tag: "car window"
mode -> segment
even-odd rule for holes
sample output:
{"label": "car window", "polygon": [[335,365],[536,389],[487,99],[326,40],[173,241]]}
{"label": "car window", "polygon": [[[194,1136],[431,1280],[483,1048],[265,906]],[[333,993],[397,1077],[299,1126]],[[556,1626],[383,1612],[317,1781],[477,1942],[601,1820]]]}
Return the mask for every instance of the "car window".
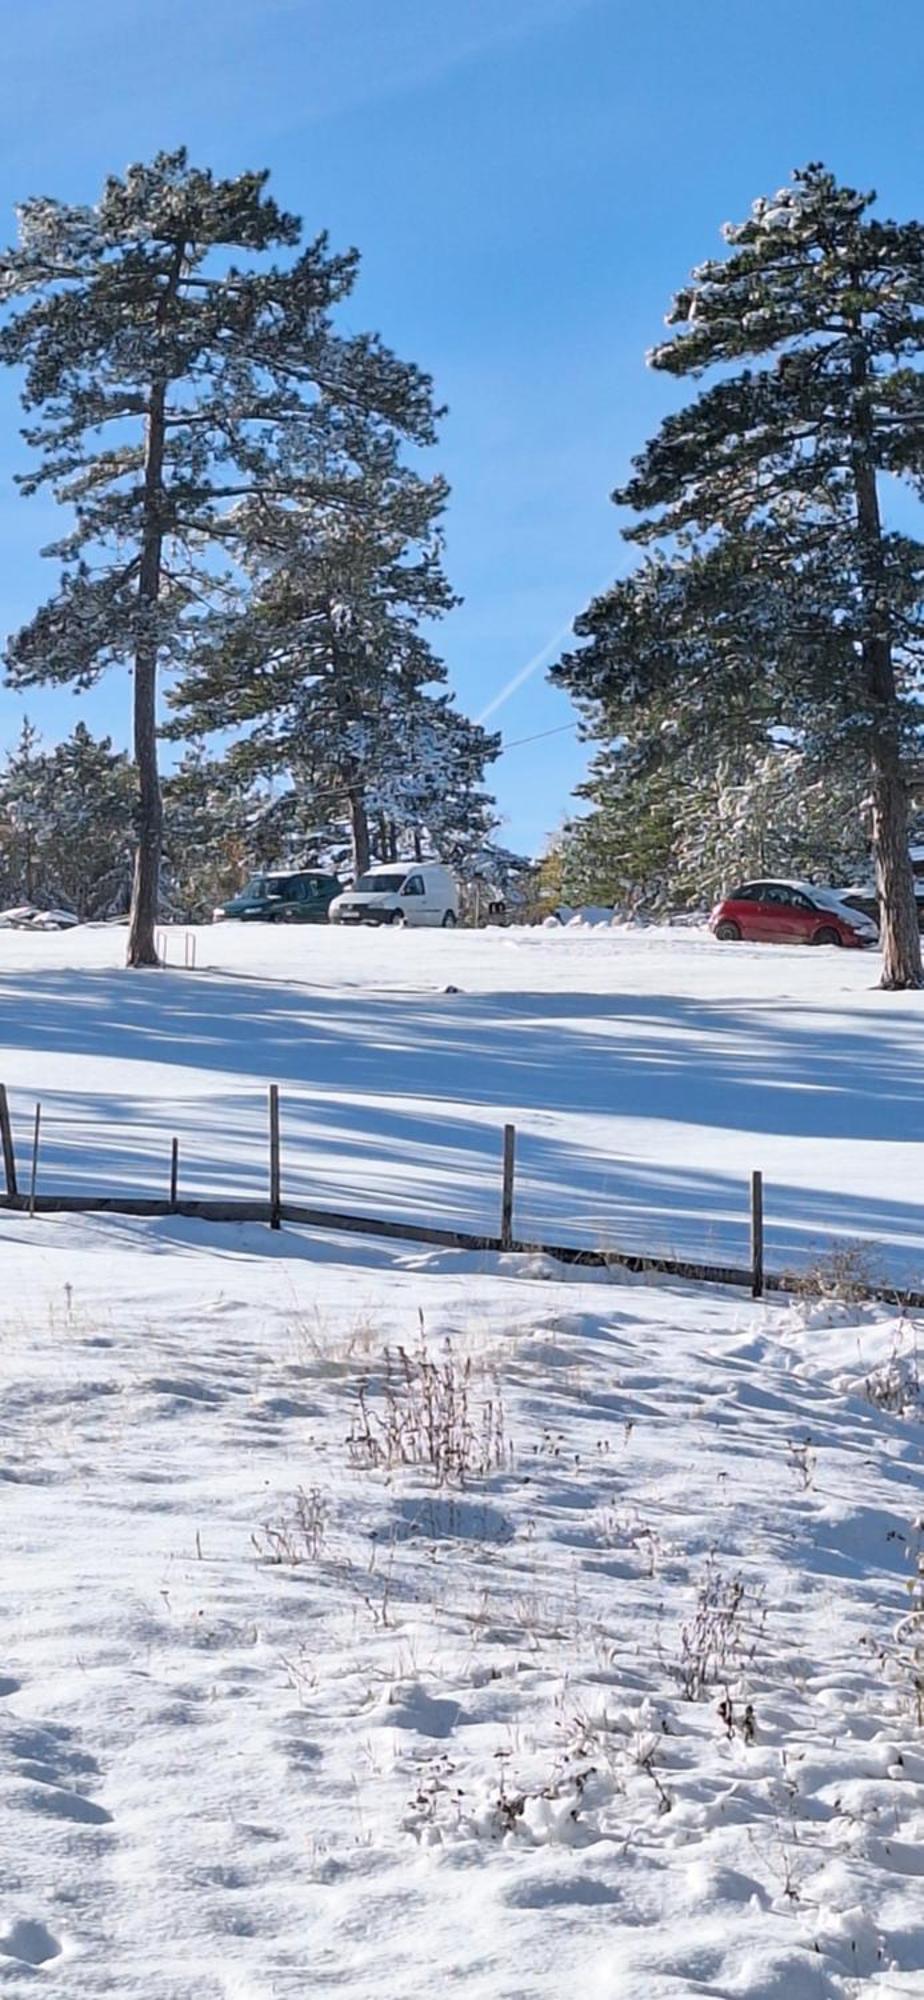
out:
{"label": "car window", "polygon": [[730,900],[736,902],[756,903],[761,900],[759,892],[759,885],[749,884],[733,890]]}
{"label": "car window", "polygon": [[402,894],[408,896],[423,896],[425,893],[425,886],[422,876],[418,875],[414,875],[409,878],[402,891]]}
{"label": "car window", "polygon": [[805,895],[797,891],[792,891],[788,899],[791,906],[799,910],[814,913],[818,907]]}
{"label": "car window", "polygon": [[360,876],[355,885],[356,890],[365,893],[383,894],[400,892],[405,881],[405,876],[401,872],[385,873],[370,873]]}

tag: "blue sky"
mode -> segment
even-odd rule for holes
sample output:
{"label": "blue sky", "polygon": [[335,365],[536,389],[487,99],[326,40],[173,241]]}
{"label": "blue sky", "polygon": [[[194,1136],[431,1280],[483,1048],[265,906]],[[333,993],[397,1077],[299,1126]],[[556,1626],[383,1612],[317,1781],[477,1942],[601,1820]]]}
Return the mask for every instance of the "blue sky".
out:
{"label": "blue sky", "polygon": [[[179,143],[221,172],[268,164],[279,200],[363,255],[361,278],[345,315],[430,370],[449,411],[434,462],[451,480],[447,568],[465,603],[442,628],[441,643],[462,707],[480,715],[628,560],[608,494],[677,391],[643,366],[670,298],[691,265],[717,249],[719,226],[810,158],[822,158],[842,179],[878,188],[887,213],[924,213],[920,131],[924,29],[919,0],[660,0],[283,0],[30,0],[6,11],[0,106],[0,231],[13,238],[13,205],[29,192],[92,200],[106,172]],[[47,503],[20,500],[9,479],[19,455],[15,385],[0,380],[0,626],[15,627],[51,589],[55,571],[37,552],[55,528]],[[534,851],[561,820],[587,754],[568,730],[507,754],[493,773],[511,843]],[[90,695],[0,692],[0,747],[16,738],[25,707],[51,740],[80,716],[128,741],[128,679],[113,674]],[[491,716],[509,741],[569,724],[574,712],[537,669]]]}

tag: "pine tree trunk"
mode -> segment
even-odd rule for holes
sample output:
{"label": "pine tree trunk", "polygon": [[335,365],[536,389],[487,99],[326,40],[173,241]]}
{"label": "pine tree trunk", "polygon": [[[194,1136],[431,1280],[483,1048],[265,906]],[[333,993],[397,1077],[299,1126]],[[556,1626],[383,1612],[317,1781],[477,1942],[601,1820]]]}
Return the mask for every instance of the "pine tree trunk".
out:
{"label": "pine tree trunk", "polygon": [[161,501],[165,433],[164,419],[166,391],[162,383],[151,389],[147,426],[144,489],[145,520],[138,593],[139,630],[134,653],[134,757],[138,775],[138,825],[127,959],[131,968],[157,965],[155,935],[158,907],[162,831],[162,805],[157,764],[156,693],[158,644],[155,620],[160,590],[162,536]]}
{"label": "pine tree trunk", "polygon": [[881,723],[874,728],[871,751],[872,775],[873,842],[880,916],[880,934],[883,956],[882,986],[889,989],[922,987],[924,979],[913,872],[909,855],[907,798],[896,731]]}
{"label": "pine tree trunk", "polygon": [[[156,615],[161,589],[161,567],[164,532],[163,488],[166,430],[167,373],[155,375],[149,395],[145,442],[142,545],[138,592],[138,630],[134,658],[134,756],[138,774],[138,833],[131,906],[127,962],[132,968],[157,965],[155,934],[158,911],[162,842],[163,811],[158,769],[156,708],[158,647]],[[175,240],[165,284],[157,309],[158,327],[165,329],[177,296],[186,248],[184,239]]]}
{"label": "pine tree trunk", "polygon": [[156,646],[145,645],[136,647],[134,690],[134,752],[139,784],[138,811],[138,833],[132,893],[127,961],[130,967],[154,966],[158,964],[155,936],[158,908],[162,831],[162,804],[157,764],[156,719]]}
{"label": "pine tree trunk", "polygon": [[347,789],[350,814],[353,867],[355,880],[368,871],[370,863],[370,846],[368,822],[363,793],[360,785],[353,783]]}
{"label": "pine tree trunk", "polygon": [[902,766],[900,722],[882,557],[882,533],[868,393],[869,363],[861,331],[856,329],[852,361],[854,402],[853,475],[861,561],[861,586],[865,626],[861,649],[867,695],[873,810],[873,847],[878,893],[883,966],[881,985],[889,990],[924,987],[920,934],[909,849],[907,795]]}

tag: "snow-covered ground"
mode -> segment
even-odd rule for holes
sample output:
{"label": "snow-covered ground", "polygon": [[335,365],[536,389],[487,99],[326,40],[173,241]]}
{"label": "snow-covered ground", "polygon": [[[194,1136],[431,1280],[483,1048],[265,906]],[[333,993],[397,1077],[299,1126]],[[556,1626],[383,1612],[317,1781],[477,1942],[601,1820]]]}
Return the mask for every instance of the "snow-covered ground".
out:
{"label": "snow-covered ground", "polygon": [[[479,1257],[283,1228],[1,1215],[0,1993],[158,2000],[400,2000],[459,1992],[467,2000],[668,2000],[886,2000],[924,1992],[924,1481],[917,1327],[883,1306],[745,1298],[716,1290],[572,1275],[540,1257]],[[0,1015],[21,1156],[34,1098],[45,1107],[45,1184],[162,1185],[169,1134],[180,1131],[188,1185],[237,1191],[263,1185],[264,1084],[282,1084],[287,1187],[438,1221],[495,1222],[500,1123],[520,1128],[520,1226],[650,1247],[737,1248],[743,1172],[764,1165],[780,1255],[837,1229],[875,1239],[893,1269],[918,1270],[920,998],[876,993],[874,958],[722,948],[691,933],[404,936],[219,930],[198,935],[198,971],[124,975],[118,932],[1,939]]]}
{"label": "snow-covered ground", "polygon": [[[501,1124],[512,1118],[518,1129],[517,1231],[527,1240],[563,1240],[741,1263],[747,1247],[747,1180],[754,1167],[765,1172],[769,1263],[781,1268],[811,1257],[833,1234],[874,1244],[873,1259],[909,1282],[924,1282],[924,1039],[920,996],[880,994],[876,954],[719,945],[704,931],[359,932],[224,925],[198,932],[196,973],[175,970],[138,979],[121,970],[125,932],[108,929],[53,936],[0,935],[0,1079],[8,1083],[24,1165],[36,1095],[44,1104],[40,1188],[167,1192],[171,1135],[179,1135],[185,1193],[263,1194],[266,1186],[266,1084],[282,1087],[284,1190],[291,1199],[492,1232],[498,1227]],[[182,959],[182,933],[170,937],[171,957]]]}
{"label": "snow-covered ground", "polygon": [[[913,1332],[875,1309],[755,1307],[706,1291],[542,1277],[542,1265],[406,1252],[231,1228],[16,1217],[1,1228],[6,1305],[2,1343],[3,1655],[0,1659],[0,1991],[61,1996],[138,1995],[147,2000],[297,2000],[329,1992],[397,2000],[458,1991],[469,2000],[557,2000],[570,1987],[597,2000],[921,1994],[924,1983],[924,1735],[915,1723],[914,1663],[894,1633],[908,1606],[922,1483]],[[441,1367],[465,1479],[410,1463],[421,1337]],[[411,1377],[388,1394],[384,1348],[402,1345]]]}

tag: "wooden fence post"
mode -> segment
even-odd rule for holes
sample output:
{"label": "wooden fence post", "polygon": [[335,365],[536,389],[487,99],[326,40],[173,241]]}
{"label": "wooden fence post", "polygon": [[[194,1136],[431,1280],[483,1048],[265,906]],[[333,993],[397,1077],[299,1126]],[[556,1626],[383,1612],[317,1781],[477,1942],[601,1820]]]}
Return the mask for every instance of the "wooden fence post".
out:
{"label": "wooden fence post", "polygon": [[37,1101],[35,1109],[29,1204],[29,1214],[34,1218],[35,1208],[37,1174],[41,1117],[41,1103]]}
{"label": "wooden fence post", "polygon": [[269,1089],[270,1167],[270,1226],[274,1231],[281,1228],[281,1219],[280,1128],[279,1123],[279,1090],[277,1084],[272,1084]]}
{"label": "wooden fence post", "polygon": [[513,1212],[516,1128],[511,1124],[505,1124],[503,1135],[503,1179],[501,1221],[501,1243],[504,1250],[510,1249],[513,1241]]}
{"label": "wooden fence post", "polygon": [[762,1298],[764,1291],[764,1240],[763,1185],[762,1173],[758,1170],[751,1174],[751,1250],[752,1296],[756,1299]]}
{"label": "wooden fence post", "polygon": [[2,1138],[2,1147],[7,1197],[13,1203],[18,1196],[15,1156],[6,1086],[0,1083],[0,1138]]}
{"label": "wooden fence post", "polygon": [[170,1192],[170,1205],[175,1208],[177,1203],[178,1183],[178,1138],[174,1135],[171,1146]]}

